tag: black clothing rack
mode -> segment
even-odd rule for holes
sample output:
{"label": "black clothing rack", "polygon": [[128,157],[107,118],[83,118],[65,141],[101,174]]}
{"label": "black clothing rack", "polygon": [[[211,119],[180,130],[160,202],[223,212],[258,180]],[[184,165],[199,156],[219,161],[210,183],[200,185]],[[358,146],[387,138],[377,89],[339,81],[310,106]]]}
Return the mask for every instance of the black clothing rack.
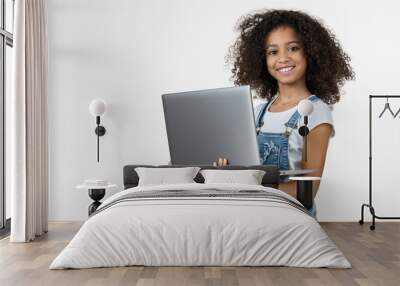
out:
{"label": "black clothing rack", "polygon": [[396,219],[400,219],[400,217],[384,217],[376,215],[375,210],[373,206],[372,199],[372,100],[375,98],[400,98],[400,95],[369,95],[369,202],[368,204],[364,203],[362,204],[361,209],[361,220],[359,220],[359,224],[363,225],[364,221],[364,207],[368,207],[372,216],[372,225],[370,225],[370,229],[373,230],[375,229],[375,219],[391,220]]}

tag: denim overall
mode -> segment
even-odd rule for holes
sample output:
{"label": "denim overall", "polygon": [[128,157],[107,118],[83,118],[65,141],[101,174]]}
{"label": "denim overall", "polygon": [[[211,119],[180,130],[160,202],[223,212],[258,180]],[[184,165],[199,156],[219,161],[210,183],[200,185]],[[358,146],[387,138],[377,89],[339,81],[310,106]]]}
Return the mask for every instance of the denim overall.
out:
{"label": "denim overall", "polygon": [[[289,170],[289,137],[292,131],[298,128],[297,123],[301,116],[300,115],[297,110],[293,114],[285,125],[286,129],[284,133],[279,133],[261,132],[261,128],[264,123],[264,116],[269,105],[269,102],[262,105],[256,119],[257,141],[260,154],[260,160],[262,165],[277,165],[280,170]],[[316,217],[316,209],[314,203],[312,207],[309,211],[312,216]],[[312,102],[315,101],[319,98],[314,95],[307,98]],[[283,183],[288,181],[288,176],[282,178]]]}

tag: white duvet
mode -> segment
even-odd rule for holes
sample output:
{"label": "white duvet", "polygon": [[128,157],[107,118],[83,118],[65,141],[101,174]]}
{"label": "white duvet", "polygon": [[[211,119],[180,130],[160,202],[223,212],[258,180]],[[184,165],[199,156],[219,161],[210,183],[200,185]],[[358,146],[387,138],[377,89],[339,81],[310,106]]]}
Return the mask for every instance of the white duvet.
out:
{"label": "white duvet", "polygon": [[[103,267],[135,265],[156,266],[204,266],[208,265],[221,266],[282,266],[350,268],[350,264],[341,252],[330,239],[315,219],[296,208],[287,204],[254,199],[236,198],[218,198],[152,199],[117,203],[88,219],[72,240],[50,265],[50,269]],[[281,191],[268,187],[231,184],[182,184],[132,188],[118,193],[104,201],[102,206],[130,192],[139,192],[159,190],[200,190],[206,187],[228,190],[236,190],[251,189],[264,190],[289,197]]]}

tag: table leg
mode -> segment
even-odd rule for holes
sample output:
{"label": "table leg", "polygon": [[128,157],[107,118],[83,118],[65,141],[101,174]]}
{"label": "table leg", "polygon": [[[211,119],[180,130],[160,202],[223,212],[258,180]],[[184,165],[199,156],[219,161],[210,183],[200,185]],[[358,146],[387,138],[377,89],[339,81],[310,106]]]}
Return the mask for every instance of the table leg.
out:
{"label": "table leg", "polygon": [[297,183],[297,200],[301,202],[304,206],[305,208],[309,209],[312,207],[313,203],[313,198],[312,185],[313,181],[311,180],[298,180]]}

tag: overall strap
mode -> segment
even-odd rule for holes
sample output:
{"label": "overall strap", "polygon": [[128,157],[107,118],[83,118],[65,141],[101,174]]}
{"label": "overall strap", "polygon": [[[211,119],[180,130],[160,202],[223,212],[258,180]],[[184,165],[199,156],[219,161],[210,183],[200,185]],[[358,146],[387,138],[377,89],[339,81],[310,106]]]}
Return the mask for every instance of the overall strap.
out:
{"label": "overall strap", "polygon": [[258,130],[262,127],[264,123],[263,118],[268,106],[269,102],[267,102],[262,104],[259,112],[257,116],[256,123],[256,127]]}
{"label": "overall strap", "polygon": [[318,100],[318,97],[315,95],[313,95],[307,98],[312,102],[314,102]]}

